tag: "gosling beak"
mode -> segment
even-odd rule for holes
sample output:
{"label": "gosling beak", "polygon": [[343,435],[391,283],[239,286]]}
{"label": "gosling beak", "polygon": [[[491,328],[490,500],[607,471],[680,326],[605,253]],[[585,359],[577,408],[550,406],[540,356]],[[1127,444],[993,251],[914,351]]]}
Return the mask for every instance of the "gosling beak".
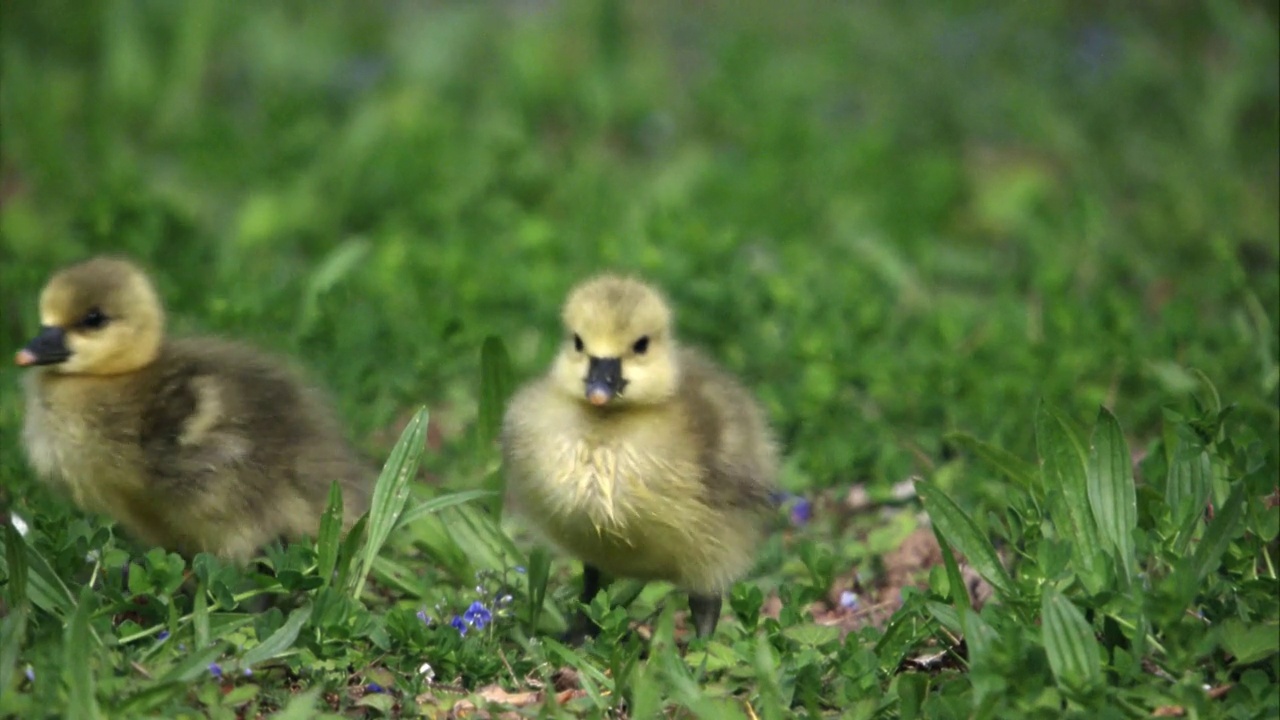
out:
{"label": "gosling beak", "polygon": [[27,345],[15,354],[15,363],[19,366],[50,365],[60,363],[68,359],[71,353],[66,344],[65,332],[62,328],[49,326],[41,326],[40,331]]}
{"label": "gosling beak", "polygon": [[587,399],[592,405],[603,406],[621,393],[627,382],[622,376],[621,358],[606,358],[590,357],[587,377],[585,382]]}

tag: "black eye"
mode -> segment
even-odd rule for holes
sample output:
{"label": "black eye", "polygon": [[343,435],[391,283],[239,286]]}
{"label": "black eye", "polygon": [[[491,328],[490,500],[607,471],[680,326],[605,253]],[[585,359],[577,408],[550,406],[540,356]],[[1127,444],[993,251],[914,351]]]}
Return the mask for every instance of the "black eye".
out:
{"label": "black eye", "polygon": [[575,333],[574,336],[574,344],[576,351],[581,352],[584,350],[584,344],[580,336]]}
{"label": "black eye", "polygon": [[633,343],[633,351],[638,354],[643,354],[647,351],[649,344],[649,336],[643,336]]}
{"label": "black eye", "polygon": [[81,328],[88,329],[99,329],[107,325],[109,319],[100,309],[95,307],[90,309],[78,323]]}

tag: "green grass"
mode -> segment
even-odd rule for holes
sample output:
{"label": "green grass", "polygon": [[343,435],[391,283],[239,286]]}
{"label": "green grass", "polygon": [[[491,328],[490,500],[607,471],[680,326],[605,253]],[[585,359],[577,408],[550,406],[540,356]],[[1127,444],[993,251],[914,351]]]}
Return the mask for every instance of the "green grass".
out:
{"label": "green grass", "polygon": [[[267,570],[239,570],[138,546],[37,484],[17,445],[22,412],[16,367],[0,368],[0,497],[31,529],[3,533],[0,716],[92,717],[441,716],[457,700],[507,697],[527,717],[651,716],[684,708],[684,717],[1135,717],[1179,709],[1188,717],[1275,717],[1280,710],[1279,510],[1280,106],[1276,5],[1211,1],[1130,8],[1099,3],[950,4],[704,3],[174,3],[4,3],[0,121],[0,337],[14,350],[36,330],[35,295],[52,269],[97,251],[127,252],[154,268],[176,331],[234,335],[297,358],[331,390],[360,448],[381,463],[419,407],[428,407],[423,474],[403,489],[395,465],[419,462],[408,434],[363,536],[271,551]],[[639,272],[663,286],[677,304],[680,331],[742,376],[763,400],[787,450],[783,485],[812,502],[812,520],[792,526],[784,509],[714,641],[684,647],[683,597],[655,584],[622,610],[592,605],[605,630],[594,646],[572,651],[550,640],[574,605],[570,565],[535,551],[494,515],[501,468],[491,439],[507,392],[544,368],[557,344],[559,303],[569,286],[602,267]],[[493,621],[462,636],[449,622],[480,598]],[[260,594],[278,598],[266,613],[243,607]],[[840,591],[857,591],[858,610],[838,608]]]}

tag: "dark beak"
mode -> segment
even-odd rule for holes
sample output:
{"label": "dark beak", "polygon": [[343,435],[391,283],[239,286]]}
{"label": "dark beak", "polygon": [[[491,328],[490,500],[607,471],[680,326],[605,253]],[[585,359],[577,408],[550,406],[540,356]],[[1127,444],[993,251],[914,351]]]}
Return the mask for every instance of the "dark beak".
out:
{"label": "dark beak", "polygon": [[615,397],[621,394],[626,384],[622,376],[622,366],[620,358],[606,358],[590,357],[585,391],[587,399],[594,405],[603,406]]}
{"label": "dark beak", "polygon": [[71,353],[66,344],[65,331],[60,327],[42,326],[38,334],[22,349],[15,354],[15,363],[20,366],[48,365],[60,363],[68,359]]}

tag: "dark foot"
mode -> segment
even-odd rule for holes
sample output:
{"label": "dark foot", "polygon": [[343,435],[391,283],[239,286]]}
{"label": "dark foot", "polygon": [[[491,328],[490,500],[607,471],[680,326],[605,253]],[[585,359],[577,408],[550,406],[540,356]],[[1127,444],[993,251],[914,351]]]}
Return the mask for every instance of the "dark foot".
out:
{"label": "dark foot", "polygon": [[[568,630],[558,636],[561,642],[574,646],[581,645],[586,639],[595,637],[600,632],[600,627],[588,617],[583,609],[576,612]],[[601,588],[601,572],[596,568],[584,563],[583,570],[582,590],[578,601],[583,605],[589,605]]]}
{"label": "dark foot", "polygon": [[596,638],[601,628],[589,618],[585,613],[579,612],[574,617],[570,624],[569,629],[559,635],[558,639],[564,644],[572,646],[579,646],[589,638]]}
{"label": "dark foot", "polygon": [[251,614],[262,614],[274,607],[281,607],[282,611],[287,614],[287,608],[283,607],[281,602],[276,599],[280,596],[268,595],[256,595],[245,599],[240,603],[239,608],[242,611]]}
{"label": "dark foot", "polygon": [[690,593],[689,598],[689,604],[692,617],[698,637],[709,638],[716,629],[722,608],[722,595],[701,595]]}

